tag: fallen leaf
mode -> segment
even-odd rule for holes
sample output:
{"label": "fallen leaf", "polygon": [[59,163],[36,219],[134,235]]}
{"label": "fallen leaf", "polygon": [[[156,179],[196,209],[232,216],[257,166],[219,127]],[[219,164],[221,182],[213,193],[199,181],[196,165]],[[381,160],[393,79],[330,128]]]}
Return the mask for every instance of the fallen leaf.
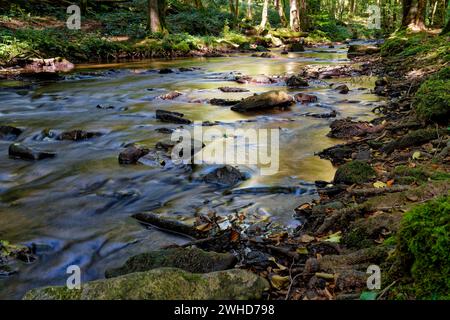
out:
{"label": "fallen leaf", "polygon": [[322,241],[335,243],[339,243],[340,241],[342,236],[342,232],[340,231],[339,231],[335,233],[327,236],[323,238],[321,238]]}
{"label": "fallen leaf", "polygon": [[414,160],[416,160],[420,159],[421,155],[420,151],[415,151],[412,156],[413,161]]}
{"label": "fallen leaf", "polygon": [[303,234],[300,238],[300,242],[305,243],[309,243],[315,240],[315,237],[311,236],[307,234]]}
{"label": "fallen leaf", "polygon": [[305,247],[300,247],[296,249],[296,252],[299,254],[304,254],[304,255],[308,254],[308,249]]}
{"label": "fallen leaf", "polygon": [[315,275],[316,277],[328,280],[333,280],[334,278],[334,274],[324,273],[319,272],[315,273]]}
{"label": "fallen leaf", "polygon": [[377,182],[373,183],[373,186],[376,188],[383,188],[387,186],[387,184],[381,181],[375,181]]}
{"label": "fallen leaf", "polygon": [[277,266],[279,270],[285,270],[288,268],[284,266],[276,262],[276,261],[274,257],[271,257],[267,260],[274,262]]}
{"label": "fallen leaf", "polygon": [[393,185],[395,180],[393,179],[389,180],[386,182],[387,187],[392,187],[392,185]]}
{"label": "fallen leaf", "polygon": [[280,290],[285,287],[286,287],[289,281],[289,277],[288,276],[284,276],[276,275],[277,274],[271,276],[270,279],[271,284],[275,289]]}
{"label": "fallen leaf", "polygon": [[196,227],[196,230],[203,232],[205,232],[211,230],[212,226],[212,224],[210,223],[206,223],[202,224]]}
{"label": "fallen leaf", "polygon": [[237,232],[237,231],[233,229],[232,231],[231,229],[230,241],[233,242],[237,242],[239,240],[240,236],[239,232]]}

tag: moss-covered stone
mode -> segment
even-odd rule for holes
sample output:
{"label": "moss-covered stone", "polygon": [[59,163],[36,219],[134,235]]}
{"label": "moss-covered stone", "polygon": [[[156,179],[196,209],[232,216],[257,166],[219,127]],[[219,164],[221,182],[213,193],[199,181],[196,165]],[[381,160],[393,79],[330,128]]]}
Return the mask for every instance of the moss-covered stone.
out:
{"label": "moss-covered stone", "polygon": [[83,284],[81,290],[71,290],[66,287],[50,287],[30,290],[24,297],[25,300],[179,300],[183,299],[192,300],[224,300],[235,299],[239,300],[254,299],[260,299],[263,292],[269,288],[267,281],[260,276],[245,270],[235,269],[204,274],[195,274],[174,268],[160,268],[149,271],[133,273],[114,278],[94,281]]}
{"label": "moss-covered stone", "polygon": [[336,183],[352,184],[357,183],[362,183],[366,182],[377,174],[375,171],[367,162],[356,160],[347,163],[339,167],[335,174],[334,181]]}
{"label": "moss-covered stone", "polygon": [[422,166],[417,166],[413,168],[403,165],[396,167],[393,172],[391,176],[399,184],[409,184],[416,183],[420,184],[425,182],[429,180],[429,179],[434,180],[443,180],[450,179],[450,174],[441,171],[433,170],[432,171]]}
{"label": "moss-covered stone", "polygon": [[208,252],[195,248],[175,248],[170,249],[154,251],[137,255],[128,259],[122,267],[114,269],[108,269],[104,275],[108,278],[135,272],[140,272],[162,267],[170,267],[179,268],[192,273],[203,273],[223,270],[231,268],[236,264],[237,260],[234,256],[228,253],[222,253]]}
{"label": "moss-covered stone", "polygon": [[411,275],[413,279],[415,295],[419,298],[424,299],[450,299],[450,196],[447,195],[431,201],[425,204],[416,207],[405,214],[398,235],[397,246],[398,256],[401,261],[402,265]]}
{"label": "moss-covered stone", "polygon": [[[424,81],[415,95],[415,100],[413,105],[417,115],[421,119],[428,121],[443,122],[448,123],[450,112],[450,80],[438,79]],[[444,72],[441,76],[445,76]]]}

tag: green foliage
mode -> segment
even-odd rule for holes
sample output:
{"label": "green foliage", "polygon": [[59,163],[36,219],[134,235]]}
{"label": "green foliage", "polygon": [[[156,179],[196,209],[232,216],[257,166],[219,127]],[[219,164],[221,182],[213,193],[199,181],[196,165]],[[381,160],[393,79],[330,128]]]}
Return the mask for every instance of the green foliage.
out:
{"label": "green foliage", "polygon": [[[415,96],[414,108],[418,117],[426,121],[447,122],[450,114],[450,80],[427,80],[421,85]],[[448,70],[437,76],[448,76]]]}
{"label": "green foliage", "polygon": [[184,11],[174,14],[169,15],[167,18],[167,22],[169,29],[172,33],[188,33],[192,35],[213,35],[218,36],[224,28],[226,21],[231,21],[234,17],[229,13],[210,6],[207,10],[199,10],[191,7]]}
{"label": "green foliage", "polygon": [[450,201],[450,196],[444,196],[417,207],[405,214],[398,235],[397,248],[404,267],[409,271],[414,281],[414,290],[417,297],[423,299],[450,299]]}

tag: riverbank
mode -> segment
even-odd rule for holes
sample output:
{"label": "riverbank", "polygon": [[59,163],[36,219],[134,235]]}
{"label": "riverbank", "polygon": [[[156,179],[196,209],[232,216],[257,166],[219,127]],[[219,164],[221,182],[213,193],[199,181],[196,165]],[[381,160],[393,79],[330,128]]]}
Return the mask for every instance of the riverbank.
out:
{"label": "riverbank", "polygon": [[171,29],[165,32],[149,34],[146,29],[146,5],[141,1],[134,1],[125,6],[110,4],[112,8],[99,6],[91,8],[83,15],[80,30],[69,30],[66,26],[66,7],[59,5],[51,5],[30,3],[24,7],[16,6],[5,7],[6,12],[0,16],[0,69],[2,74],[20,73],[24,65],[31,59],[50,59],[58,57],[74,63],[127,61],[151,58],[202,57],[216,57],[239,52],[264,52],[276,47],[288,51],[301,51],[303,47],[299,42],[307,46],[336,42],[342,42],[351,38],[366,39],[381,36],[376,31],[365,28],[356,18],[352,23],[344,24],[339,21],[317,17],[315,23],[318,27],[307,32],[294,32],[278,25],[261,31],[256,26],[244,21],[237,26],[230,26],[233,16],[215,5],[205,10],[197,10],[188,5],[173,2],[168,9],[167,23]]}

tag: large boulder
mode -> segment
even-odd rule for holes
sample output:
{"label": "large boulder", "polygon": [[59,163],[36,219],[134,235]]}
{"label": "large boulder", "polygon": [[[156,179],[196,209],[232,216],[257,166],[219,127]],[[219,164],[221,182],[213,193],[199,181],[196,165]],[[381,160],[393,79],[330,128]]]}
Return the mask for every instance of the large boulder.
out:
{"label": "large boulder", "polygon": [[271,91],[259,95],[255,95],[244,99],[237,104],[232,107],[231,106],[231,110],[241,112],[252,111],[256,111],[264,109],[279,107],[285,107],[289,106],[294,103],[294,99],[289,95],[285,92],[281,91]]}
{"label": "large boulder", "polygon": [[81,290],[71,290],[64,286],[60,287],[50,287],[34,289],[26,293],[24,297],[25,300],[180,300],[184,299],[195,300],[237,300],[260,299],[264,291],[268,289],[269,285],[266,280],[255,274],[245,270],[235,269],[204,274],[196,274],[173,268],[160,268],[144,272],[133,273],[113,278],[94,281],[83,284]]}
{"label": "large boulder", "polygon": [[51,73],[68,72],[74,69],[74,64],[63,58],[53,58],[45,59],[33,58],[31,59],[26,59],[18,62],[19,65],[22,65],[26,73]]}
{"label": "large boulder", "polygon": [[192,273],[204,273],[229,269],[236,264],[237,260],[232,254],[226,253],[207,252],[197,248],[173,248],[169,249],[148,252],[134,256],[127,260],[124,265],[118,268],[106,270],[105,275],[108,278],[115,277],[130,273],[146,271],[157,268],[164,267],[170,267],[179,268]]}

